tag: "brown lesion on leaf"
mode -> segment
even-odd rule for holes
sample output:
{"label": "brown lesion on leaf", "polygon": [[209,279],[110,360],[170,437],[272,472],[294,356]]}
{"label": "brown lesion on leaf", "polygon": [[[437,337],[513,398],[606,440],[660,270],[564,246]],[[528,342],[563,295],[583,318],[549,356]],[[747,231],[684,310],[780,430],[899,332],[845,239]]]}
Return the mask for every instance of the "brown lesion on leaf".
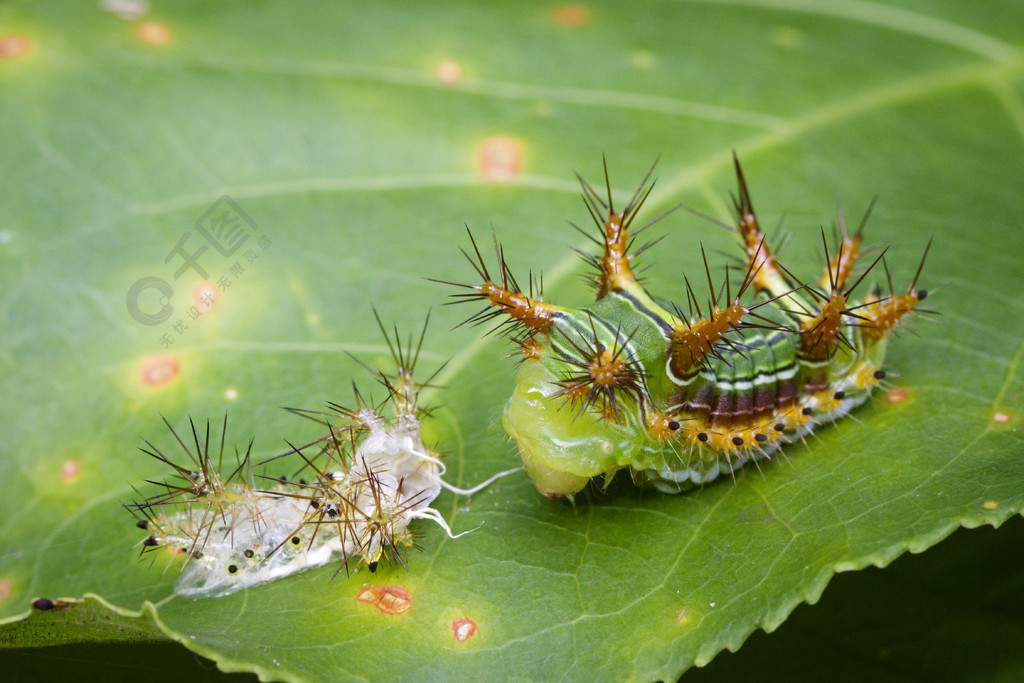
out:
{"label": "brown lesion on leaf", "polygon": [[9,34],[0,35],[0,60],[9,60],[18,58],[27,55],[32,49],[33,44],[27,36],[20,34],[13,33]]}
{"label": "brown lesion on leaf", "polygon": [[523,157],[523,145],[518,139],[506,136],[496,136],[484,140],[479,147],[477,155],[478,174],[485,180],[496,182],[508,182],[515,179],[522,173]]}
{"label": "brown lesion on leaf", "polygon": [[61,469],[61,476],[63,481],[67,483],[71,483],[77,480],[81,470],[81,466],[78,460],[73,459],[63,462]]}
{"label": "brown lesion on leaf", "polygon": [[411,592],[400,586],[381,586],[366,584],[355,598],[360,601],[372,605],[384,613],[393,615],[404,613],[410,609],[412,600]]}
{"label": "brown lesion on leaf", "polygon": [[168,25],[162,22],[156,21],[146,21],[136,24],[133,32],[136,39],[143,43],[154,46],[164,46],[170,43],[173,37],[172,31]]}
{"label": "brown lesion on leaf", "polygon": [[908,393],[906,389],[892,389],[886,393],[886,399],[888,403],[893,404],[901,403],[906,401],[908,397]]}
{"label": "brown lesion on leaf", "polygon": [[454,619],[451,625],[454,637],[459,643],[464,642],[477,635],[477,625],[475,621],[465,616]]}
{"label": "brown lesion on leaf", "polygon": [[143,385],[154,387],[166,384],[177,378],[181,371],[181,362],[176,354],[167,353],[149,357],[143,360],[138,373],[139,380]]}

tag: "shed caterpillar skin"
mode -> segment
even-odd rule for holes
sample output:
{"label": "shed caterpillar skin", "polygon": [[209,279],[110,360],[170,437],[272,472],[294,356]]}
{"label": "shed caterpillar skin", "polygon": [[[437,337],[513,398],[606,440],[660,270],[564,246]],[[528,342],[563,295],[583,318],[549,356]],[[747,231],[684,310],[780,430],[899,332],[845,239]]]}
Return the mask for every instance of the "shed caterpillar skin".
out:
{"label": "shed caterpillar skin", "polygon": [[398,370],[393,376],[373,371],[388,390],[388,398],[378,406],[366,405],[356,389],[356,409],[328,403],[328,411],[288,409],[323,424],[328,434],[308,444],[294,447],[262,463],[299,461],[297,478],[254,477],[250,464],[251,442],[244,456],[236,452],[236,465],[227,475],[223,466],[225,419],[218,448],[211,449],[209,422],[204,433],[190,420],[190,445],[165,421],[188,460],[179,465],[149,442],[142,451],[168,465],[175,474],[166,482],[150,482],[161,490],[144,501],[125,506],[137,516],[137,525],[150,533],[142,543],[143,553],[168,549],[186,558],[174,592],[192,596],[220,596],[339,560],[339,570],[364,564],[373,573],[382,559],[404,564],[402,550],[415,545],[410,523],[420,517],[432,520],[455,538],[442,516],[430,506],[443,487],[468,496],[507,473],[500,474],[467,491],[445,483],[439,455],[424,445],[419,427],[424,411],[418,404],[419,385],[412,377],[423,338],[403,349],[396,332],[394,341],[384,332]]}
{"label": "shed caterpillar skin", "polygon": [[506,406],[502,423],[516,442],[529,476],[542,494],[552,498],[571,497],[599,474],[608,480],[619,470],[629,468],[636,483],[674,494],[712,480],[811,432],[817,425],[834,421],[864,402],[885,377],[883,364],[888,337],[929,293],[916,287],[924,257],[910,286],[904,292],[874,290],[856,301],[853,293],[884,258],[884,251],[859,275],[854,275],[865,219],[851,237],[839,210],[840,243],[833,256],[825,243],[826,269],[816,287],[802,283],[780,264],[761,232],[739,162],[734,160],[739,192],[733,199],[736,225],[721,224],[737,233],[743,243],[742,279],[734,295],[727,270],[724,283],[714,283],[704,255],[708,297],[698,296],[687,279],[686,304],[681,306],[650,295],[635,278],[632,259],[651,244],[629,253],[636,235],[665,215],[637,228],[633,223],[653,186],[650,171],[624,208],[614,207],[606,169],[606,199],[580,178],[584,200],[599,234],[584,233],[602,250],[600,255],[582,254],[595,269],[596,302],[576,309],[545,303],[532,280],[524,293],[509,271],[496,239],[498,277],[492,277],[471,234],[472,252],[466,254],[480,278],[481,284],[446,283],[470,290],[455,296],[464,301],[482,301],[487,305],[466,322],[499,319],[523,352],[514,390]]}

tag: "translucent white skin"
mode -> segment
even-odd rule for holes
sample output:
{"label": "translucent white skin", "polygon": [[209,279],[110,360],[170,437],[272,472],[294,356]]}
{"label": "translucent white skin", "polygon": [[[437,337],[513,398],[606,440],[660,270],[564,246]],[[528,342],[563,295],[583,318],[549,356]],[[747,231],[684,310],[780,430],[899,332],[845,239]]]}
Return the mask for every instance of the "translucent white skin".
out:
{"label": "translucent white skin", "polygon": [[[419,421],[412,414],[400,415],[391,425],[370,410],[362,410],[357,417],[369,432],[355,449],[351,471],[332,473],[335,490],[345,491],[359,513],[342,523],[305,524],[316,511],[307,499],[274,494],[290,492],[285,484],[270,492],[259,492],[239,487],[232,492],[230,505],[218,512],[206,512],[200,501],[191,509],[175,513],[159,525],[167,534],[156,539],[162,545],[189,553],[188,563],[175,586],[176,594],[208,597],[225,595],[331,562],[359,555],[376,559],[381,554],[381,535],[375,531],[368,519],[388,520],[388,535],[397,539],[408,538],[407,527],[412,519],[423,517],[436,521],[451,535],[448,525],[430,505],[443,487],[441,461],[422,444]],[[374,474],[375,487],[367,483],[367,472]],[[310,491],[292,488],[291,492],[308,496]],[[195,527],[205,526],[197,542]]]}

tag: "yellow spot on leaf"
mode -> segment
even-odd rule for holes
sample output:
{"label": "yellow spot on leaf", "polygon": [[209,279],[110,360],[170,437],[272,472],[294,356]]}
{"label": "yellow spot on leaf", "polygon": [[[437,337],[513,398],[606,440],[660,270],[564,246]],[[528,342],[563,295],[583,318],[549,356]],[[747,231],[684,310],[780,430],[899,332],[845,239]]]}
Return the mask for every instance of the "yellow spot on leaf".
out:
{"label": "yellow spot on leaf", "polygon": [[772,35],[771,39],[772,43],[779,47],[792,50],[798,48],[803,41],[803,36],[800,30],[788,26],[784,26],[778,28]]}
{"label": "yellow spot on leaf", "polygon": [[906,389],[894,389],[887,392],[886,399],[890,404],[895,404],[903,402],[906,400],[908,395]]}
{"label": "yellow spot on leaf", "polygon": [[514,138],[503,136],[496,136],[483,141],[478,151],[478,172],[484,179],[497,182],[506,182],[515,179],[522,171],[523,146],[521,142]]}
{"label": "yellow spot on leaf", "polygon": [[145,21],[136,25],[134,31],[134,36],[141,42],[149,45],[158,46],[163,46],[168,44],[172,38],[172,31],[167,25],[161,22],[153,21]]}
{"label": "yellow spot on leaf", "polygon": [[201,283],[193,292],[194,305],[198,310],[200,314],[209,312],[215,307],[218,297],[218,291],[214,286],[208,283]]}
{"label": "yellow spot on leaf", "polygon": [[435,74],[440,83],[447,86],[457,86],[463,81],[463,71],[461,66],[456,62],[452,60],[444,60],[438,64],[436,69]]}
{"label": "yellow spot on leaf", "polygon": [[61,468],[61,476],[64,482],[71,483],[78,479],[81,469],[79,461],[75,460],[69,460],[64,462]]}

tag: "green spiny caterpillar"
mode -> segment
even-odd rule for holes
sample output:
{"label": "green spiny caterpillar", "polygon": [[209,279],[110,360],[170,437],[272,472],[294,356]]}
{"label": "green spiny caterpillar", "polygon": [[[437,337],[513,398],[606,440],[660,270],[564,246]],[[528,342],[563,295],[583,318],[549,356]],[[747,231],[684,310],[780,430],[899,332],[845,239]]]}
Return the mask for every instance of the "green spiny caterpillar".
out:
{"label": "green spiny caterpillar", "polygon": [[[825,240],[826,271],[816,286],[802,283],[777,261],[759,226],[739,162],[734,158],[739,194],[733,198],[737,224],[725,225],[740,236],[744,249],[741,281],[734,297],[727,272],[724,282],[716,288],[704,255],[709,298],[703,304],[688,281],[684,307],[650,295],[634,276],[633,258],[651,245],[629,252],[637,235],[667,214],[634,229],[633,222],[653,187],[650,171],[623,209],[615,209],[605,166],[606,200],[580,177],[584,201],[599,232],[597,239],[581,230],[602,249],[601,255],[582,254],[597,272],[593,279],[597,301],[576,310],[545,303],[531,278],[525,294],[509,270],[495,238],[499,277],[492,277],[471,234],[472,254],[465,252],[483,284],[448,283],[471,290],[455,297],[488,304],[466,322],[500,319],[522,352],[515,388],[504,411],[504,428],[517,442],[524,464],[538,491],[551,498],[571,497],[599,474],[609,478],[628,467],[637,483],[673,494],[704,483],[753,460],[767,457],[782,445],[806,435],[818,424],[834,421],[865,401],[886,375],[883,365],[888,336],[928,293],[916,287],[927,250],[908,289],[896,294],[882,253],[858,276],[854,276],[868,210],[856,233],[850,237],[839,209],[840,242],[832,257]],[[851,295],[880,261],[890,282],[888,295],[876,288],[857,302]]]}

